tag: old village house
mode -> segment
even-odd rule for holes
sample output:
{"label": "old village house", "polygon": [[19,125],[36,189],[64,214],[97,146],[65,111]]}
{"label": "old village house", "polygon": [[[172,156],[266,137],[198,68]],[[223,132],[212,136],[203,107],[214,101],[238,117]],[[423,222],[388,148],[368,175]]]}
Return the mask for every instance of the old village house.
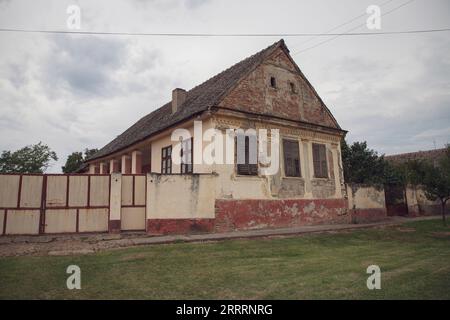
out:
{"label": "old village house", "polygon": [[[306,224],[340,222],[348,220],[341,160],[340,141],[345,134],[327,107],[291,57],[284,41],[280,41],[238,63],[190,90],[174,89],[172,95],[172,101],[147,115],[104,147],[87,161],[90,173],[151,173],[148,190],[147,232],[180,232],[192,230],[222,230],[287,226]],[[206,164],[174,164],[171,160],[172,147],[171,132],[176,128],[185,128],[193,133],[193,120],[202,120],[203,129],[216,128],[223,131],[227,128],[276,128],[280,130],[280,169],[274,176],[261,176],[259,167],[254,165]],[[182,144],[184,154],[193,152],[191,140]]]}

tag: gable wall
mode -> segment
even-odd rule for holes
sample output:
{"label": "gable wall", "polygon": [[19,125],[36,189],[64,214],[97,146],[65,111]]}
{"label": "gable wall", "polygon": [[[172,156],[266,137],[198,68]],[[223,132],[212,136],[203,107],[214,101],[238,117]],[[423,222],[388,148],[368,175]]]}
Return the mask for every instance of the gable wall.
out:
{"label": "gable wall", "polygon": [[[311,88],[303,78],[289,58],[282,49],[278,49],[275,53],[254,70],[233,89],[222,101],[218,106],[256,113],[263,113],[275,116],[317,124],[336,128],[337,127],[334,121]],[[270,79],[272,76],[276,78],[277,84],[277,88],[270,87]],[[294,83],[296,92],[292,94],[289,82]]]}

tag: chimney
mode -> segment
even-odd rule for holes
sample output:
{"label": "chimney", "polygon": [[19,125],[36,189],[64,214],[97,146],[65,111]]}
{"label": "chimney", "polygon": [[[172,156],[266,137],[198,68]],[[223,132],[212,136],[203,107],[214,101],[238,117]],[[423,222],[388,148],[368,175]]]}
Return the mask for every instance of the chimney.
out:
{"label": "chimney", "polygon": [[176,112],[181,105],[185,102],[187,94],[185,89],[177,88],[172,91],[172,114]]}

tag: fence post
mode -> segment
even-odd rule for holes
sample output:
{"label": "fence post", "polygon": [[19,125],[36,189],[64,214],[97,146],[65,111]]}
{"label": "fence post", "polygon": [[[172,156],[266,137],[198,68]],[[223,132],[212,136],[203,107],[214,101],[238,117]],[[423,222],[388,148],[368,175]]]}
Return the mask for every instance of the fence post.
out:
{"label": "fence post", "polygon": [[108,227],[109,233],[120,233],[121,229],[121,189],[122,175],[119,173],[111,173],[111,178],[110,199],[109,220]]}
{"label": "fence post", "polygon": [[[44,234],[45,232],[45,228],[46,224],[45,220],[46,206],[47,194],[46,196],[47,190],[47,175],[43,175],[43,180],[41,194],[40,208],[39,225],[38,234]],[[20,182],[22,183],[22,179],[20,179],[21,181]],[[20,190],[21,186],[19,186]],[[19,200],[17,201],[20,201],[20,197]]]}
{"label": "fence post", "polygon": [[146,232],[149,232],[150,228],[151,220],[150,221],[151,213],[151,205],[153,205],[154,204],[150,201],[155,201],[155,199],[151,197],[151,193],[153,189],[153,179],[155,178],[154,174],[150,173],[147,173],[146,176],[146,215],[145,213],[146,219]]}

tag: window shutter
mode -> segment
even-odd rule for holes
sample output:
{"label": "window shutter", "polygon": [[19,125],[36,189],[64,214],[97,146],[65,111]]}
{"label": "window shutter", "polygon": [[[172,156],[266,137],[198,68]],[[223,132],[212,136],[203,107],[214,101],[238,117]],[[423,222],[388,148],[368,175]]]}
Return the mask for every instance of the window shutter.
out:
{"label": "window shutter", "polygon": [[301,175],[300,169],[299,148],[298,142],[289,140],[283,140],[284,163],[285,165],[285,175],[288,176],[300,177]]}
{"label": "window shutter", "polygon": [[327,178],[328,176],[327,164],[326,155],[326,150],[325,145],[321,144],[313,144],[313,154],[314,172],[314,176],[317,178]]}
{"label": "window shutter", "polygon": [[187,140],[183,140],[181,143],[181,166],[180,164],[181,172],[182,174],[191,173],[193,173],[193,138],[191,138]]}
{"label": "window shutter", "polygon": [[314,144],[312,145],[313,151],[313,158],[314,172],[314,176],[316,177],[320,177],[320,167],[319,154],[319,150],[318,145]]}
{"label": "window shutter", "polygon": [[253,164],[250,164],[250,154],[249,150],[250,146],[250,140],[248,136],[245,136],[244,144],[243,149],[241,149],[237,150],[239,145],[236,138],[235,143],[237,152],[236,155],[236,160],[237,158],[237,153],[239,152],[243,152],[244,154],[245,163],[243,164],[237,164],[237,173],[240,175],[257,175],[258,171],[258,167],[257,163]]}
{"label": "window shutter", "polygon": [[328,177],[327,163],[326,154],[326,150],[325,145],[322,145],[320,149],[321,151],[321,163],[322,177]]}
{"label": "window shutter", "polygon": [[167,146],[169,147],[162,148],[161,155],[161,173],[164,174],[170,174],[172,173],[172,169],[171,154],[172,148],[171,146]]}

